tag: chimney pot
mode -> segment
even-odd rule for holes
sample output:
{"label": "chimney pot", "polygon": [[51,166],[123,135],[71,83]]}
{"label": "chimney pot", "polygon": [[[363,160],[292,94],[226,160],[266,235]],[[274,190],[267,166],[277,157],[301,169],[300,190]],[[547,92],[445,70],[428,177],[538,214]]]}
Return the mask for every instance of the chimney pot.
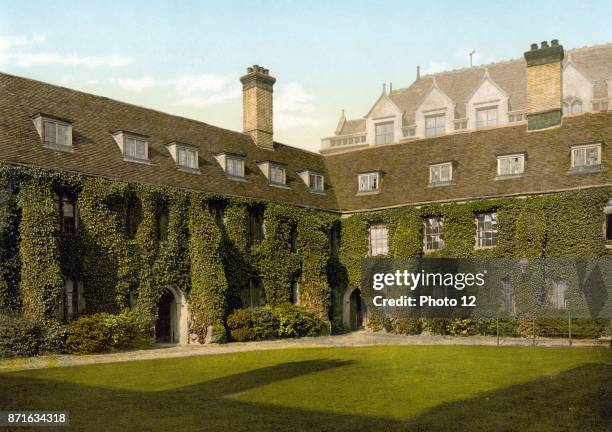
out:
{"label": "chimney pot", "polygon": [[420,67],[421,66],[417,65],[416,72],[416,79],[419,80],[420,78]]}
{"label": "chimney pot", "polygon": [[532,43],[531,46],[531,50],[534,51],[538,49],[538,44],[536,43]]}
{"label": "chimney pot", "polygon": [[247,69],[247,73],[253,73],[253,69],[252,67],[248,67]]}
{"label": "chimney pot", "polygon": [[542,41],[541,44],[541,48],[547,48],[549,47],[548,42],[549,41]]}
{"label": "chimney pot", "polygon": [[555,47],[559,45],[559,43],[558,39],[554,39],[552,40],[551,41],[551,45]]}

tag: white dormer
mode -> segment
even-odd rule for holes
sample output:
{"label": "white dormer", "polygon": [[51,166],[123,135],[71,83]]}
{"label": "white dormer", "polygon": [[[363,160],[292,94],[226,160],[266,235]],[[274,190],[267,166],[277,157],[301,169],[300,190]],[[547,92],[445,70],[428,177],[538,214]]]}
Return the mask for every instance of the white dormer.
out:
{"label": "white dormer", "polygon": [[455,102],[442,91],[438,86],[435,77],[434,78],[431,87],[417,106],[415,113],[416,137],[434,136],[449,133],[454,130],[454,120]]}
{"label": "white dormer", "polygon": [[147,137],[145,136],[130,132],[124,131],[117,131],[112,134],[124,157],[125,161],[150,164],[148,156],[148,144]]}
{"label": "white dormer", "polygon": [[489,77],[488,69],[485,69],[484,74],[479,84],[469,98],[466,107],[466,113],[468,120],[468,129],[483,129],[500,126],[504,125],[508,123],[508,94]]}
{"label": "white dormer", "polygon": [[297,173],[304,182],[309,188],[310,192],[317,193],[324,193],[324,175],[319,172],[309,170],[305,170]]}
{"label": "white dormer", "polygon": [[583,112],[591,111],[592,106],[594,82],[577,68],[570,58],[565,64],[563,68],[562,82],[563,86],[563,109],[564,115],[580,114]]}
{"label": "white dormer", "polygon": [[264,161],[262,162],[258,162],[257,165],[268,180],[270,185],[277,186],[286,187],[286,169],[284,165],[276,162],[270,161]]}
{"label": "white dormer", "polygon": [[240,180],[244,181],[245,173],[245,159],[244,155],[237,154],[225,152],[215,153],[214,157],[217,161],[223,170],[230,179],[236,180]]}
{"label": "white dormer", "polygon": [[399,141],[402,137],[402,122],[403,112],[389,97],[384,87],[381,95],[374,105],[366,115],[366,120],[367,144],[372,145],[391,144]]}
{"label": "white dormer", "polygon": [[72,126],[70,121],[53,117],[40,113],[31,118],[41,139],[43,147],[54,150],[69,152],[75,152],[72,143]]}
{"label": "white dormer", "polygon": [[166,146],[176,164],[177,169],[194,173],[200,173],[199,166],[199,153],[197,148],[191,145],[177,142],[172,142]]}

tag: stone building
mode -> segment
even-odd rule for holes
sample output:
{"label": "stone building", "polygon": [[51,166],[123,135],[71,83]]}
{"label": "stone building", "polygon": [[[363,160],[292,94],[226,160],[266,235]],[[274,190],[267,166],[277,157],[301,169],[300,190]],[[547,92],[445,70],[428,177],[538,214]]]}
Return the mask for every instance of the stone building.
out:
{"label": "stone building", "polygon": [[[612,178],[611,173],[612,113],[608,110],[612,89],[612,44],[566,51],[555,40],[530,47],[523,59],[420,77],[409,88],[384,92],[364,119],[348,120],[342,115],[334,137],[324,139],[320,155],[273,141],[272,97],[275,80],[265,68],[253,65],[242,78],[244,132],[229,131],[208,124],[8,74],[0,74],[0,301],[4,308],[20,308],[33,319],[69,321],[82,314],[138,308],[156,317],[158,339],[184,343],[206,339],[234,308],[293,301],[307,307],[338,328],[358,328],[368,316],[359,292],[360,260],[366,256],[417,257],[577,256],[596,257],[609,254],[612,246]],[[563,308],[562,293],[554,292],[547,297]]]}

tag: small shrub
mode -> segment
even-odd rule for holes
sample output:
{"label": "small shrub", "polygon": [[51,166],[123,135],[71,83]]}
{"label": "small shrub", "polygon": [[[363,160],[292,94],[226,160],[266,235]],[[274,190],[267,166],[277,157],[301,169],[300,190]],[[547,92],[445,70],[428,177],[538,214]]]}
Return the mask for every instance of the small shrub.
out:
{"label": "small shrub", "polygon": [[40,348],[39,350],[41,354],[60,353],[58,352],[63,352],[66,338],[66,326],[56,322],[52,322],[42,329],[42,335]]}
{"label": "small shrub", "polygon": [[379,318],[373,317],[374,318],[370,318],[367,322],[367,328],[372,331],[374,332],[378,332],[382,330],[383,330],[383,320]]}
{"label": "small shrub", "polygon": [[407,335],[417,335],[421,333],[423,328],[422,322],[420,318],[395,318],[392,322],[391,330],[393,333]]}
{"label": "small shrub", "polygon": [[444,318],[427,318],[424,324],[424,330],[428,331],[432,334],[437,335],[449,335],[448,327],[449,323],[450,323],[450,319]]}
{"label": "small shrub", "polygon": [[251,310],[247,309],[236,309],[227,319],[227,324],[231,339],[239,342],[255,340],[255,332],[253,324],[253,314]]}
{"label": "small shrub", "polygon": [[478,326],[476,321],[471,319],[458,318],[454,318],[448,323],[447,328],[449,334],[455,336],[470,336],[478,334]]}
{"label": "small shrub", "polygon": [[113,348],[125,348],[144,345],[148,344],[151,334],[151,325],[150,320],[143,318],[143,314],[139,313],[135,308],[131,310],[127,310],[119,314],[102,314],[104,323],[110,335],[111,340],[110,345]]}
{"label": "small shrub", "polygon": [[279,323],[279,328],[278,335],[282,337],[291,337],[318,336],[328,334],[327,324],[320,319],[311,312],[304,308],[290,303],[287,303],[282,305],[278,306],[273,309],[273,313],[277,316]]}
{"label": "small shrub", "polygon": [[279,321],[270,308],[266,307],[260,307],[252,310],[252,317],[254,336],[256,340],[264,340],[271,339],[278,337],[280,325]]}
{"label": "small shrub", "polygon": [[42,337],[42,331],[37,325],[19,315],[10,313],[2,313],[0,316],[0,357],[5,358],[33,356],[39,353]]}
{"label": "small shrub", "polygon": [[105,323],[106,314],[94,314],[96,315],[84,316],[79,318],[68,325],[67,329],[66,348],[67,352],[81,354],[107,352],[112,345],[112,336],[111,332]]}
{"label": "small shrub", "polygon": [[227,332],[225,327],[221,324],[215,324],[213,327],[214,343],[222,344],[227,342]]}

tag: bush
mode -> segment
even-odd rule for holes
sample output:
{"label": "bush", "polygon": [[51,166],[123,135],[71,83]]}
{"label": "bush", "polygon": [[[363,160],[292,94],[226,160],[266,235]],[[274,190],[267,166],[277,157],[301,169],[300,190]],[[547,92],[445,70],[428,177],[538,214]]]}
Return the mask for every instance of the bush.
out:
{"label": "bush", "polygon": [[66,337],[66,326],[57,322],[52,322],[42,329],[42,335],[39,353],[43,354],[56,353],[62,352],[64,349]]}
{"label": "bush", "polygon": [[145,319],[141,313],[136,309],[128,310],[116,315],[112,314],[102,314],[103,322],[107,329],[110,335],[110,346],[113,348],[125,348],[144,345],[148,344],[151,334],[151,324],[150,320]]}
{"label": "bush", "polygon": [[255,334],[252,311],[248,309],[237,309],[227,318],[227,324],[230,334],[231,340],[242,342],[255,340]]}
{"label": "bush", "polygon": [[280,325],[279,321],[270,308],[266,307],[260,307],[252,310],[252,317],[254,336],[256,340],[264,340],[271,339],[278,337]]}
{"label": "bush", "polygon": [[449,335],[448,329],[448,325],[450,324],[450,319],[442,318],[427,318],[424,324],[424,329],[435,335]]}
{"label": "bush", "polygon": [[42,339],[42,330],[36,325],[18,314],[8,313],[0,313],[0,357],[4,358],[33,356],[39,353]]}
{"label": "bush", "polygon": [[454,318],[448,323],[447,328],[449,334],[453,336],[470,336],[477,335],[479,332],[478,324],[475,320],[471,319],[458,318]]}
{"label": "bush", "polygon": [[423,328],[423,324],[421,318],[397,318],[392,320],[391,330],[393,333],[407,335],[417,335],[421,333]]}
{"label": "bush", "polygon": [[370,318],[367,322],[367,328],[374,332],[378,332],[382,330],[383,330],[383,321],[382,319],[373,317],[374,318]]}
{"label": "bush", "polygon": [[[569,337],[569,327],[568,318],[560,317],[540,317],[535,319],[535,327],[534,324],[534,318],[523,318],[519,320],[518,331],[522,337],[533,337],[534,328],[536,336],[545,337],[561,337],[565,338]],[[572,318],[571,323],[572,338],[589,338],[596,339],[606,334],[610,325],[608,319],[594,318]]]}
{"label": "bush", "polygon": [[113,341],[111,332],[105,321],[108,315],[106,314],[94,314],[96,315],[84,316],[79,318],[68,325],[67,330],[66,348],[68,352],[80,354],[107,352],[112,345]]}
{"label": "bush", "polygon": [[279,328],[278,335],[282,337],[291,337],[318,336],[328,334],[327,324],[320,319],[311,312],[304,308],[290,303],[287,303],[276,307],[272,310],[279,320]]}

